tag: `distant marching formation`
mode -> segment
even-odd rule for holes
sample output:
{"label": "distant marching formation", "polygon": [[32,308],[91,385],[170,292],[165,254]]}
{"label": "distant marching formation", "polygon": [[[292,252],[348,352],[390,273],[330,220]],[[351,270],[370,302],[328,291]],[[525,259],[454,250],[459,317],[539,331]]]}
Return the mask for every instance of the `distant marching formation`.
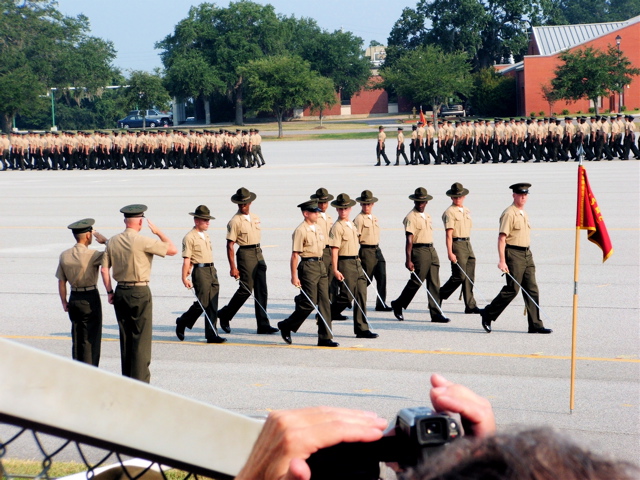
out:
{"label": "distant marching formation", "polygon": [[[435,165],[465,163],[465,164],[511,162],[552,162],[574,160],[581,154],[588,160],[598,161],[604,159],[611,160],[616,157],[622,160],[628,160],[631,152],[636,159],[640,159],[640,136],[636,145],[634,116],[617,114],[612,116],[577,117],[575,125],[573,117],[564,117],[564,126],[561,119],[553,118],[526,119],[522,118],[497,119],[493,122],[481,119],[456,121],[454,126],[451,121],[439,121],[437,133],[431,120],[420,122],[412,127],[409,159],[405,152],[403,127],[398,128],[395,166],[399,164],[402,156],[406,165],[430,164],[432,158]],[[377,166],[384,160],[387,166],[391,164],[385,152],[386,135],[381,125],[376,146]]]}
{"label": "distant marching formation", "polygon": [[159,129],[139,131],[70,131],[42,133],[2,134],[0,138],[0,158],[3,170],[69,170],[162,169],[236,168],[266,165],[261,148],[262,138],[257,129],[231,131]]}

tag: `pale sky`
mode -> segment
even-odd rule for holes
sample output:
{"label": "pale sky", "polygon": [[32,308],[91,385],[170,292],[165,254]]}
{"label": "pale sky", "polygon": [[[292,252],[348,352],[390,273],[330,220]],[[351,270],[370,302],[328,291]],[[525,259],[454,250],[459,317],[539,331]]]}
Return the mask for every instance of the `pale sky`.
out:
{"label": "pale sky", "polygon": [[[142,70],[151,71],[156,67],[162,67],[158,50],[154,50],[154,44],[173,32],[176,24],[187,16],[190,6],[202,3],[188,0],[58,0],[58,9],[67,16],[76,16],[82,13],[89,18],[93,35],[113,42],[117,53],[114,65],[122,70],[125,76],[129,70]],[[287,16],[308,17],[315,19],[321,28],[332,31],[342,28],[364,39],[364,47],[368,46],[372,39],[385,44],[393,24],[400,18],[402,11],[405,7],[415,8],[417,0],[326,0],[315,1],[301,0],[273,0],[269,1],[257,0],[257,3],[273,5],[276,12]],[[223,0],[215,3],[220,7],[228,7],[229,1]]]}

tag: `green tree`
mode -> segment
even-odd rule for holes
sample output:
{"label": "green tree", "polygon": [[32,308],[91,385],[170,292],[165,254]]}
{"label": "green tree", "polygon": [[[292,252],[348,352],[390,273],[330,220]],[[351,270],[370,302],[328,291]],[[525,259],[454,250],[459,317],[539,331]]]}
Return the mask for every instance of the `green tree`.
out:
{"label": "green tree", "polygon": [[463,52],[448,53],[436,46],[427,45],[408,52],[397,60],[393,66],[383,68],[380,73],[384,80],[383,85],[393,89],[400,95],[411,100],[414,104],[431,105],[435,121],[440,107],[452,99],[470,95],[473,89],[473,80],[470,72],[471,68],[467,54]]}
{"label": "green tree", "polygon": [[239,68],[239,72],[246,81],[248,104],[258,112],[264,112],[273,113],[278,122],[278,135],[281,139],[283,135],[282,123],[285,113],[295,108],[305,108],[313,104],[317,105],[330,100],[328,96],[323,99],[322,96],[327,94],[329,84],[326,79],[311,69],[309,63],[299,57],[291,56],[277,56],[251,61],[245,66]]}
{"label": "green tree", "polygon": [[338,102],[333,82],[330,78],[324,77],[319,77],[315,88],[310,91],[310,96],[309,105],[312,111],[318,111],[320,122],[321,128],[323,124],[323,114],[324,110],[331,107]]}
{"label": "green tree", "polygon": [[332,79],[335,91],[340,93],[343,98],[349,98],[359,91],[366,85],[371,74],[369,58],[364,56],[363,39],[354,35],[350,32],[339,31],[329,32],[320,28],[313,19],[289,17],[283,20],[285,42],[288,55],[297,55],[310,63],[312,69],[324,76]]}
{"label": "green tree", "polygon": [[555,77],[550,81],[557,98],[572,102],[585,98],[591,100],[595,106],[595,111],[598,115],[598,98],[608,95],[614,92],[621,92],[626,85],[630,84],[634,76],[640,75],[640,68],[633,68],[628,58],[620,54],[616,47],[610,46],[606,53],[590,47],[573,51],[566,51],[560,54],[559,58],[563,63],[554,70]]}
{"label": "green tree", "polygon": [[110,63],[115,56],[112,43],[87,35],[90,30],[88,19],[81,15],[75,18],[62,15],[55,7],[56,3],[49,0],[26,0],[19,2],[12,0],[0,0],[0,92],[0,114],[4,132],[9,129],[13,119],[20,112],[43,107],[39,96],[45,94],[49,88],[58,88],[60,93],[62,88],[73,84],[81,87],[74,95],[89,95],[96,92],[98,88],[105,85],[113,72]]}
{"label": "green tree", "polygon": [[[142,71],[133,71],[128,80],[128,87],[125,94],[128,106],[143,110],[150,109],[154,107],[165,108],[170,101],[170,97],[166,89],[163,84],[163,80],[157,71],[153,74]],[[143,114],[143,128],[146,128],[146,115]]]}
{"label": "green tree", "polygon": [[[208,2],[191,8],[188,17],[177,24],[174,33],[157,43],[156,47],[163,50],[161,56],[168,76],[172,79],[180,79],[182,74],[176,71],[180,65],[189,64],[198,66],[200,75],[192,82],[192,86],[204,93],[212,87],[218,89],[235,103],[235,123],[239,125],[243,124],[243,94],[245,79],[240,73],[240,67],[246,66],[249,62],[273,55],[282,54],[285,50],[282,35],[282,23],[271,5],[264,6],[248,0],[240,0],[230,3],[228,8],[221,8]],[[168,84],[171,94],[186,93],[193,94],[193,90],[179,87],[180,82],[172,82]],[[206,76],[201,68],[204,64],[213,70]]]}
{"label": "green tree", "polygon": [[551,25],[563,25],[610,22],[624,21],[640,14],[640,0],[550,0],[546,6],[545,11],[547,18],[544,24]]}
{"label": "green tree", "polygon": [[515,78],[502,75],[493,68],[487,68],[473,74],[473,79],[474,87],[473,92],[469,99],[472,106],[474,114],[497,117],[510,116],[515,114],[516,110],[516,85]]}
{"label": "green tree", "polygon": [[400,19],[394,25],[388,39],[389,51],[386,58],[391,65],[407,49],[414,49],[421,45],[436,45],[447,52],[464,51],[468,53],[476,70],[489,67],[496,63],[507,63],[512,56],[517,62],[525,54],[528,43],[528,30],[532,23],[536,23],[543,10],[542,0],[419,0],[415,9],[405,8]]}

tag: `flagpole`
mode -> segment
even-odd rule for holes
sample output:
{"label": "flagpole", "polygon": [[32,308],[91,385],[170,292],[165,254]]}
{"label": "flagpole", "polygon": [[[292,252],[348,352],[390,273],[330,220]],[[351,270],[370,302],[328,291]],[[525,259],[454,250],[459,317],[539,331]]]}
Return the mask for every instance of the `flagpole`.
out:
{"label": "flagpole", "polygon": [[[570,401],[570,413],[572,413],[574,409],[575,385],[576,350],[577,340],[577,324],[578,302],[579,261],[580,255],[580,227],[576,225],[575,247],[574,260],[574,289],[573,298],[572,321],[572,334],[571,357]],[[580,199],[581,178],[579,177],[577,197]],[[583,158],[582,155],[579,155],[579,172],[582,165]]]}

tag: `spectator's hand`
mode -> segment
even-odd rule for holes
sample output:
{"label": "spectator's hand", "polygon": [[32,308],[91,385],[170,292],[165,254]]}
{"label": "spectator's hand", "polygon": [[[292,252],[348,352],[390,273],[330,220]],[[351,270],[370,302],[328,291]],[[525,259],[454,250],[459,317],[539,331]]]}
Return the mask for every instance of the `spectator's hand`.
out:
{"label": "spectator's hand", "polygon": [[321,449],[343,442],[371,442],[380,439],[387,424],[386,420],[378,417],[372,412],[325,407],[315,407],[302,409],[271,412],[254,446],[249,459],[235,480],[310,480],[311,472],[305,461],[312,454]]}
{"label": "spectator's hand", "polygon": [[494,416],[491,404],[487,399],[478,395],[465,386],[458,384],[449,381],[439,374],[433,374],[431,377],[432,388],[430,392],[431,403],[436,411],[443,411],[460,414],[465,432],[466,436],[484,437],[494,433],[496,429]]}

